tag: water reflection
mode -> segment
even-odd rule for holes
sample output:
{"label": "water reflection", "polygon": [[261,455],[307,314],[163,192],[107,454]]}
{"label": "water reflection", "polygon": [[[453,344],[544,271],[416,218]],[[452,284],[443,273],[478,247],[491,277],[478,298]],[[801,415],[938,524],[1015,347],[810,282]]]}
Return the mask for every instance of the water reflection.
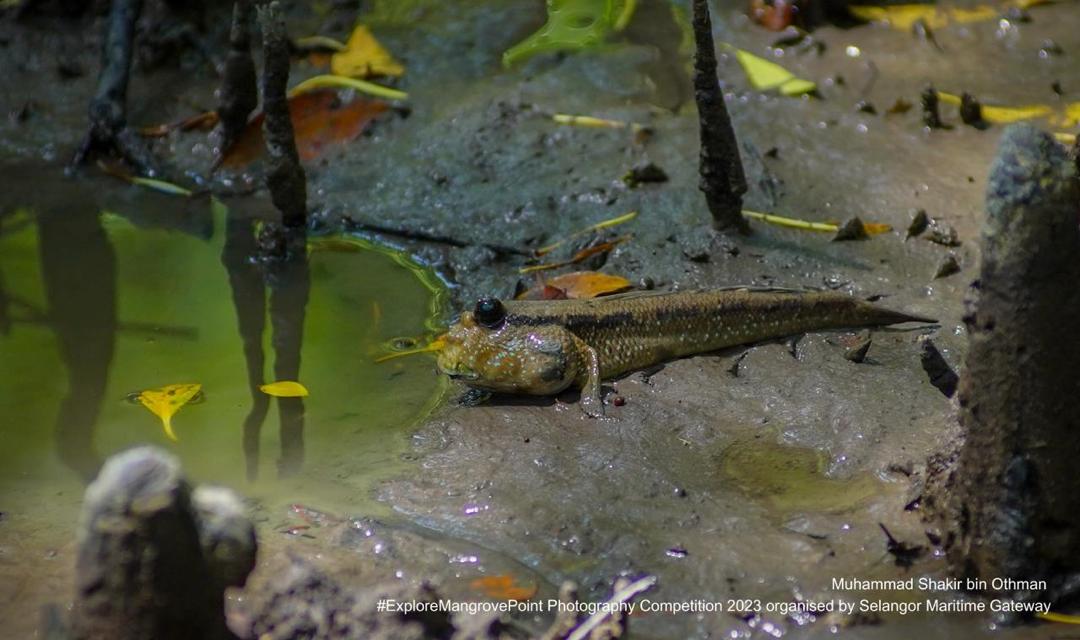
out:
{"label": "water reflection", "polygon": [[115,254],[96,212],[60,210],[40,213],[37,218],[41,272],[47,307],[47,321],[56,336],[61,357],[68,374],[66,394],[61,401],[54,425],[58,457],[87,482],[96,475],[102,461],[93,444],[94,427],[101,412],[116,340],[117,322]]}
{"label": "water reflection", "polygon": [[[229,209],[195,198],[177,199],[122,188],[105,202],[83,185],[66,181],[54,187],[0,193],[0,433],[0,496],[18,496],[31,509],[46,496],[69,491],[74,476],[89,481],[110,453],[144,442],[167,447],[181,458],[192,478],[243,487],[250,496],[291,501],[317,494],[326,504],[366,501],[371,482],[405,465],[399,454],[409,445],[403,429],[437,402],[442,386],[424,356],[374,364],[392,335],[427,335],[442,310],[436,276],[399,255],[351,238],[321,238],[291,261],[259,260],[264,244],[257,233],[267,202],[231,201]],[[206,401],[189,403],[172,419],[179,442],[167,441],[158,418],[130,397],[142,390],[181,383],[201,383]],[[275,401],[258,389],[271,380],[298,380],[311,390],[314,398],[278,400],[279,424],[264,428]]]}
{"label": "water reflection", "polygon": [[[41,283],[47,308],[43,310],[8,293],[0,275],[0,335],[9,336],[13,321],[45,325],[54,333],[68,382],[53,422],[57,457],[87,482],[95,477],[103,461],[94,444],[94,431],[104,405],[119,331],[173,338],[196,339],[199,333],[191,327],[119,322],[117,315],[117,268],[115,251],[98,212],[68,208],[36,212]],[[260,259],[255,218],[231,211],[225,217],[225,240],[221,260],[227,272],[246,365],[251,408],[243,422],[243,448],[248,480],[257,480],[260,434],[272,399],[258,389],[266,382],[263,337],[269,311],[274,380],[299,380],[306,308],[310,293],[310,275],[307,254],[301,250],[283,260]],[[281,450],[277,465],[281,478],[301,470],[304,460],[304,404],[302,398],[278,398]],[[212,227],[200,223],[194,235],[212,236]],[[177,220],[179,228],[188,227],[189,220]]]}
{"label": "water reflection", "polygon": [[[263,347],[268,298],[272,336],[271,343],[275,355],[274,376],[276,380],[299,380],[305,314],[310,292],[310,274],[307,254],[303,251],[295,252],[285,259],[261,260],[255,219],[231,210],[226,218],[226,237],[221,260],[227,271],[246,363],[251,407],[243,423],[243,445],[248,481],[255,481],[258,475],[261,429],[269,410],[270,397],[260,391],[259,386],[264,384],[265,358]],[[281,454],[277,465],[279,476],[285,477],[300,471],[304,458],[304,404],[302,398],[278,398]]]}

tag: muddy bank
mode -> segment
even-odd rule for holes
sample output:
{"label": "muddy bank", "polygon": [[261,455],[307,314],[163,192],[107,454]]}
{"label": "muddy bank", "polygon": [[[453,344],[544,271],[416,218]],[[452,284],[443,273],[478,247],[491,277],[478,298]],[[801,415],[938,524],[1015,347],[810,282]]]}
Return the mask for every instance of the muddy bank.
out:
{"label": "muddy bank", "polygon": [[[896,231],[861,242],[831,243],[827,237],[755,224],[751,237],[732,239],[715,234],[697,182],[698,134],[678,22],[660,1],[640,3],[649,18],[612,46],[572,55],[542,56],[509,71],[499,68],[500,54],[543,22],[542,5],[474,1],[376,14],[371,27],[407,66],[410,115],[386,117],[345,150],[308,165],[309,204],[322,230],[380,225],[455,242],[426,242],[375,233],[439,269],[451,287],[457,309],[483,294],[507,295],[514,290],[526,252],[598,221],[636,209],[640,216],[621,230],[634,237],[589,266],[668,289],[739,284],[828,287],[940,320],[940,327],[876,331],[862,364],[843,357],[856,334],[838,331],[684,360],[606,385],[606,395],[626,400],[601,421],[583,417],[572,393],[549,401],[500,400],[474,408],[447,403],[422,425],[401,424],[410,437],[406,471],[374,491],[382,508],[336,506],[304,530],[278,504],[256,511],[265,552],[250,589],[262,594],[293,553],[312,559],[343,585],[431,581],[448,597],[476,597],[475,578],[509,574],[549,598],[563,579],[578,581],[587,600],[607,597],[612,575],[647,573],[659,576],[658,600],[749,598],[772,602],[833,597],[832,576],[891,577],[943,572],[914,504],[924,463],[951,438],[955,406],[932,385],[920,363],[920,337],[929,334],[953,366],[963,360],[962,300],[976,257],[972,242],[982,214],[987,171],[1000,130],[961,127],[956,112],[943,111],[952,129],[925,133],[917,108],[897,116],[883,114],[899,97],[914,102],[925,83],[1009,104],[1056,99],[1049,87],[1058,79],[1071,92],[1066,58],[1039,59],[1037,49],[1049,37],[1068,51],[1078,45],[1067,5],[1042,8],[1004,40],[992,22],[940,30],[944,51],[882,27],[822,28],[814,36],[827,45],[822,55],[790,53],[781,61],[795,72],[818,81],[820,98],[788,98],[750,91],[732,56],[720,50],[719,69],[747,172],[746,208],[815,220],[861,218],[891,224]],[[92,73],[60,82],[40,82],[70,50],[96,56],[94,28],[81,35],[3,24],[4,108],[12,112],[33,101],[28,118],[8,120],[0,144],[11,160],[56,172],[85,127],[85,102],[93,92]],[[214,105],[214,83],[180,68],[135,74],[129,119],[142,125],[170,121]],[[710,614],[633,620],[643,637],[700,637],[765,629],[761,620]],[[986,632],[986,619],[905,616],[854,633],[885,637]],[[716,38],[764,55],[774,36],[752,26],[733,8],[713,11]],[[189,133],[158,142],[194,183],[214,155],[205,138]],[[643,142],[624,132],[558,126],[549,117],[556,112],[606,116],[647,124],[655,133]],[[919,208],[955,227],[961,245],[952,249],[903,233]],[[140,208],[128,186],[82,174],[101,206],[118,199]],[[669,181],[630,188],[620,178],[645,161],[661,166]],[[911,568],[898,567],[879,524],[904,543],[924,548]],[[830,625],[765,616],[792,637],[825,635]],[[933,278],[949,251],[958,256],[959,273]],[[359,475],[366,458],[335,468],[343,476]],[[235,593],[229,611],[243,616],[245,595]],[[543,629],[547,619],[524,617],[526,629]],[[298,11],[296,30],[318,23]],[[855,108],[861,100],[876,105],[876,115]],[[314,511],[320,496],[296,496]]]}

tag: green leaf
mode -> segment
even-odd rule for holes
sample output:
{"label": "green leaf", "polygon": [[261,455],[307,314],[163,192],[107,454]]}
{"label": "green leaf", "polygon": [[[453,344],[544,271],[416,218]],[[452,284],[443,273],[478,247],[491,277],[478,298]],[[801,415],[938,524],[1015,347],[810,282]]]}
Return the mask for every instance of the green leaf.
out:
{"label": "green leaf", "polygon": [[636,5],[636,0],[547,0],[548,21],[539,30],[504,53],[503,64],[507,67],[539,53],[566,50],[573,51],[601,44],[612,33],[622,30],[628,24]]}

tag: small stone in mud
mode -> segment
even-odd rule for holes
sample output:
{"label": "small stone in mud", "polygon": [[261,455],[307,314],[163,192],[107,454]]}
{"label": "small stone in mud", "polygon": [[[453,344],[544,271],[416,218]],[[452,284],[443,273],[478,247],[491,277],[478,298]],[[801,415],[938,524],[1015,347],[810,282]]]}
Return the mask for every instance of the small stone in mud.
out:
{"label": "small stone in mud", "polygon": [[1057,96],[1061,97],[1064,95],[1064,91],[1060,82],[1061,81],[1054,81],[1051,85],[1051,89]]}
{"label": "small stone in mud", "polygon": [[863,223],[860,218],[856,216],[851,218],[841,225],[832,239],[834,241],[839,241],[862,240],[868,237]]}
{"label": "small stone in mud", "polygon": [[937,129],[943,127],[939,111],[939,98],[937,90],[932,86],[927,86],[923,91],[920,97],[922,106],[922,116],[924,125],[930,129]]}
{"label": "small stone in mud", "polygon": [[844,358],[855,363],[862,363],[865,359],[872,342],[869,332],[865,332],[859,336],[857,341],[845,350]]}
{"label": "small stone in mud", "polygon": [[855,111],[865,113],[872,115],[876,115],[877,111],[874,105],[870,101],[866,100],[859,100],[855,106]]}
{"label": "small stone in mud", "polygon": [[1052,56],[1059,56],[1065,53],[1064,52],[1063,48],[1052,39],[1045,39],[1042,44],[1038,53],[1038,54],[1041,59],[1046,59]]}
{"label": "small stone in mud", "polygon": [[951,252],[943,258],[936,271],[934,277],[934,279],[944,278],[959,272],[961,268],[956,256]]}
{"label": "small stone in mud", "polygon": [[627,400],[623,396],[619,395],[613,396],[612,404],[617,407],[625,406]]}
{"label": "small stone in mud", "polygon": [[921,545],[913,545],[909,543],[898,541],[883,524],[879,522],[879,526],[887,538],[887,545],[886,549],[889,554],[893,555],[896,566],[904,568],[908,568],[912,566],[917,559],[925,552],[926,548]]}
{"label": "small stone in mud", "polygon": [[713,250],[716,232],[712,228],[704,227],[698,227],[679,235],[677,241],[684,256],[694,262],[706,263],[710,261]]}
{"label": "small stone in mud", "polygon": [[959,110],[960,117],[963,123],[981,130],[987,128],[988,124],[983,118],[981,103],[974,98],[970,93],[964,92],[961,97],[961,102]]}
{"label": "small stone in mud", "polygon": [[686,490],[680,487],[674,488],[674,494],[676,497],[683,498],[687,497],[688,494]]}
{"label": "small stone in mud", "polygon": [[669,177],[663,169],[654,163],[650,162],[637,165],[621,178],[628,187],[634,188],[642,184],[651,183],[662,183],[668,181]]}
{"label": "small stone in mud", "polygon": [[958,382],[958,376],[945,359],[929,336],[924,336],[920,338],[921,344],[920,361],[923,369],[927,374],[932,385],[949,399],[956,393]]}
{"label": "small stone in mud", "polygon": [[809,37],[809,33],[795,25],[788,25],[785,29],[778,34],[776,39],[772,43],[772,47],[785,47],[799,44]]}
{"label": "small stone in mud", "polygon": [[86,72],[77,59],[68,58],[59,61],[56,68],[58,76],[63,80],[67,80],[82,77]]}
{"label": "small stone in mud", "polygon": [[773,159],[779,159],[779,147],[774,146],[764,152],[764,156]]}
{"label": "small stone in mud", "polygon": [[474,407],[484,403],[492,396],[491,392],[474,388],[469,388],[456,400],[456,404],[463,407]]}
{"label": "small stone in mud", "polygon": [[680,545],[677,545],[666,550],[666,555],[670,557],[677,558],[686,558],[689,554],[687,549]]}
{"label": "small stone in mud", "polygon": [[921,235],[926,230],[929,225],[930,219],[926,211],[920,208],[914,215],[906,233],[905,240]]}
{"label": "small stone in mud", "polygon": [[929,226],[930,233],[926,238],[932,242],[945,246],[952,247],[959,246],[960,242],[957,231],[952,226],[937,219],[931,219]]}

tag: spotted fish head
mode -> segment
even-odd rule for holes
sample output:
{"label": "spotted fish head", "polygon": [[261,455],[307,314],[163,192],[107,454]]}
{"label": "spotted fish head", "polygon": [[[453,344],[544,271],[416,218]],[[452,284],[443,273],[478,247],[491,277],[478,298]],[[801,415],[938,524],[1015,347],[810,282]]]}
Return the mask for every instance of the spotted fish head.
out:
{"label": "spotted fish head", "polygon": [[444,345],[438,354],[437,365],[440,371],[473,387],[496,392],[542,395],[558,393],[569,386],[577,377],[579,361],[573,335],[559,324],[532,325],[515,321],[499,300],[492,298],[480,299],[473,310],[464,312],[444,337]]}

